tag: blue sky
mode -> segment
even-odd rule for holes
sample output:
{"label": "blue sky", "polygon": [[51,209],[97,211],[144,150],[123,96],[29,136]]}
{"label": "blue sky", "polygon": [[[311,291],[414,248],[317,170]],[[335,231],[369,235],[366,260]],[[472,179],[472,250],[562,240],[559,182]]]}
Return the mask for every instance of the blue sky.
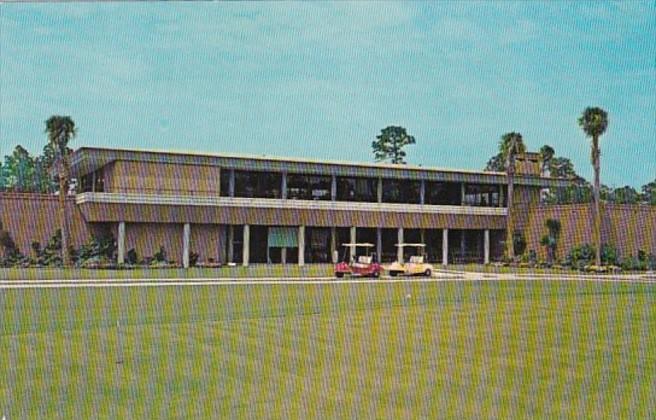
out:
{"label": "blue sky", "polygon": [[74,145],[134,147],[372,161],[370,143],[386,125],[403,125],[417,138],[417,145],[408,148],[408,161],[426,166],[480,169],[496,150],[499,137],[507,131],[520,131],[531,150],[547,143],[573,160],[578,171],[590,180],[589,143],[575,121],[587,105],[601,106],[610,113],[609,131],[602,139],[602,181],[612,186],[641,185],[656,178],[656,9],[653,2],[528,2],[457,2],[425,3],[140,3],[0,4],[0,155],[6,155],[18,143],[37,153],[46,141],[43,122],[52,114],[71,115],[80,129]]}

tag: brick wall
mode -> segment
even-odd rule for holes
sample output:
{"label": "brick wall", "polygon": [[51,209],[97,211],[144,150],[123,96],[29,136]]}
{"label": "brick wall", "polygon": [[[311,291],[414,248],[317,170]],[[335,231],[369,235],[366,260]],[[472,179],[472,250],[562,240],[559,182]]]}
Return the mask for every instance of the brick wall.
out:
{"label": "brick wall", "polygon": [[[593,212],[593,204],[579,204],[575,205],[560,205],[531,207],[527,214],[526,222],[517,226],[522,230],[527,241],[527,250],[535,250],[542,259],[546,258],[546,250],[539,242],[541,237],[548,233],[545,223],[549,219],[556,219],[561,221],[561,230],[557,253],[557,258],[563,258],[573,246],[592,242]],[[602,242],[611,244],[617,247],[621,256],[636,255],[638,251],[642,250],[656,254],[656,206],[604,204],[602,208]]]}
{"label": "brick wall", "polygon": [[[28,255],[32,253],[31,245],[33,241],[39,241],[43,247],[59,227],[59,200],[57,196],[45,194],[0,193],[0,219],[5,230],[9,231],[17,245],[23,254]],[[71,197],[67,201],[71,244],[76,248],[87,242],[91,235],[91,230]]]}

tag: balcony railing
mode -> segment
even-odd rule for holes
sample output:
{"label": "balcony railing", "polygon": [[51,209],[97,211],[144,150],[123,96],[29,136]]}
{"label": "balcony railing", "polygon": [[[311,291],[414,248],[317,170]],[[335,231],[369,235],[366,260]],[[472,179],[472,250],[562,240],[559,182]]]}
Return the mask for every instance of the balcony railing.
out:
{"label": "balcony railing", "polygon": [[288,209],[309,210],[365,211],[376,212],[451,214],[480,215],[491,216],[505,216],[507,212],[506,208],[490,207],[476,207],[453,205],[404,204],[388,203],[354,202],[315,200],[279,199],[227,197],[215,195],[200,195],[124,193],[79,193],[76,198],[77,204],[92,203],[118,204],[168,205],[183,206],[208,206]]}

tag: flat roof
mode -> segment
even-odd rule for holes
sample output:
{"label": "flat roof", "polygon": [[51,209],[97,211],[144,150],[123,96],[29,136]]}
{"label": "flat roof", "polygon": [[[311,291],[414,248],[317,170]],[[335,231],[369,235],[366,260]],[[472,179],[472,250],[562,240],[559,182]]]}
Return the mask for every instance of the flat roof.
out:
{"label": "flat roof", "polygon": [[[134,161],[173,164],[200,165],[217,166],[228,169],[269,171],[323,175],[378,177],[405,179],[420,179],[442,181],[490,183],[491,184],[506,183],[506,172],[492,172],[472,170],[461,170],[405,164],[354,162],[297,158],[286,158],[273,156],[220,153],[201,153],[193,151],[179,151],[125,148],[81,147],[75,151],[71,160],[72,175],[77,176],[92,172],[114,161]],[[563,179],[522,175],[515,175],[518,185],[551,186],[560,186],[569,185],[571,181]]]}

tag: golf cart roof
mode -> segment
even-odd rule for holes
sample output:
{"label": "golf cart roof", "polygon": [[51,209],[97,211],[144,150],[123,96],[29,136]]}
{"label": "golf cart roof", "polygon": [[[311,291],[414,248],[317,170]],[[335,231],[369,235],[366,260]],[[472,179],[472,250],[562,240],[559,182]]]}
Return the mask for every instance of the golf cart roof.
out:
{"label": "golf cart roof", "polygon": [[342,246],[347,247],[353,247],[351,246],[360,247],[374,247],[374,244],[370,243],[343,243]]}
{"label": "golf cart roof", "polygon": [[398,243],[394,245],[398,247],[424,247],[427,246],[423,243]]}

